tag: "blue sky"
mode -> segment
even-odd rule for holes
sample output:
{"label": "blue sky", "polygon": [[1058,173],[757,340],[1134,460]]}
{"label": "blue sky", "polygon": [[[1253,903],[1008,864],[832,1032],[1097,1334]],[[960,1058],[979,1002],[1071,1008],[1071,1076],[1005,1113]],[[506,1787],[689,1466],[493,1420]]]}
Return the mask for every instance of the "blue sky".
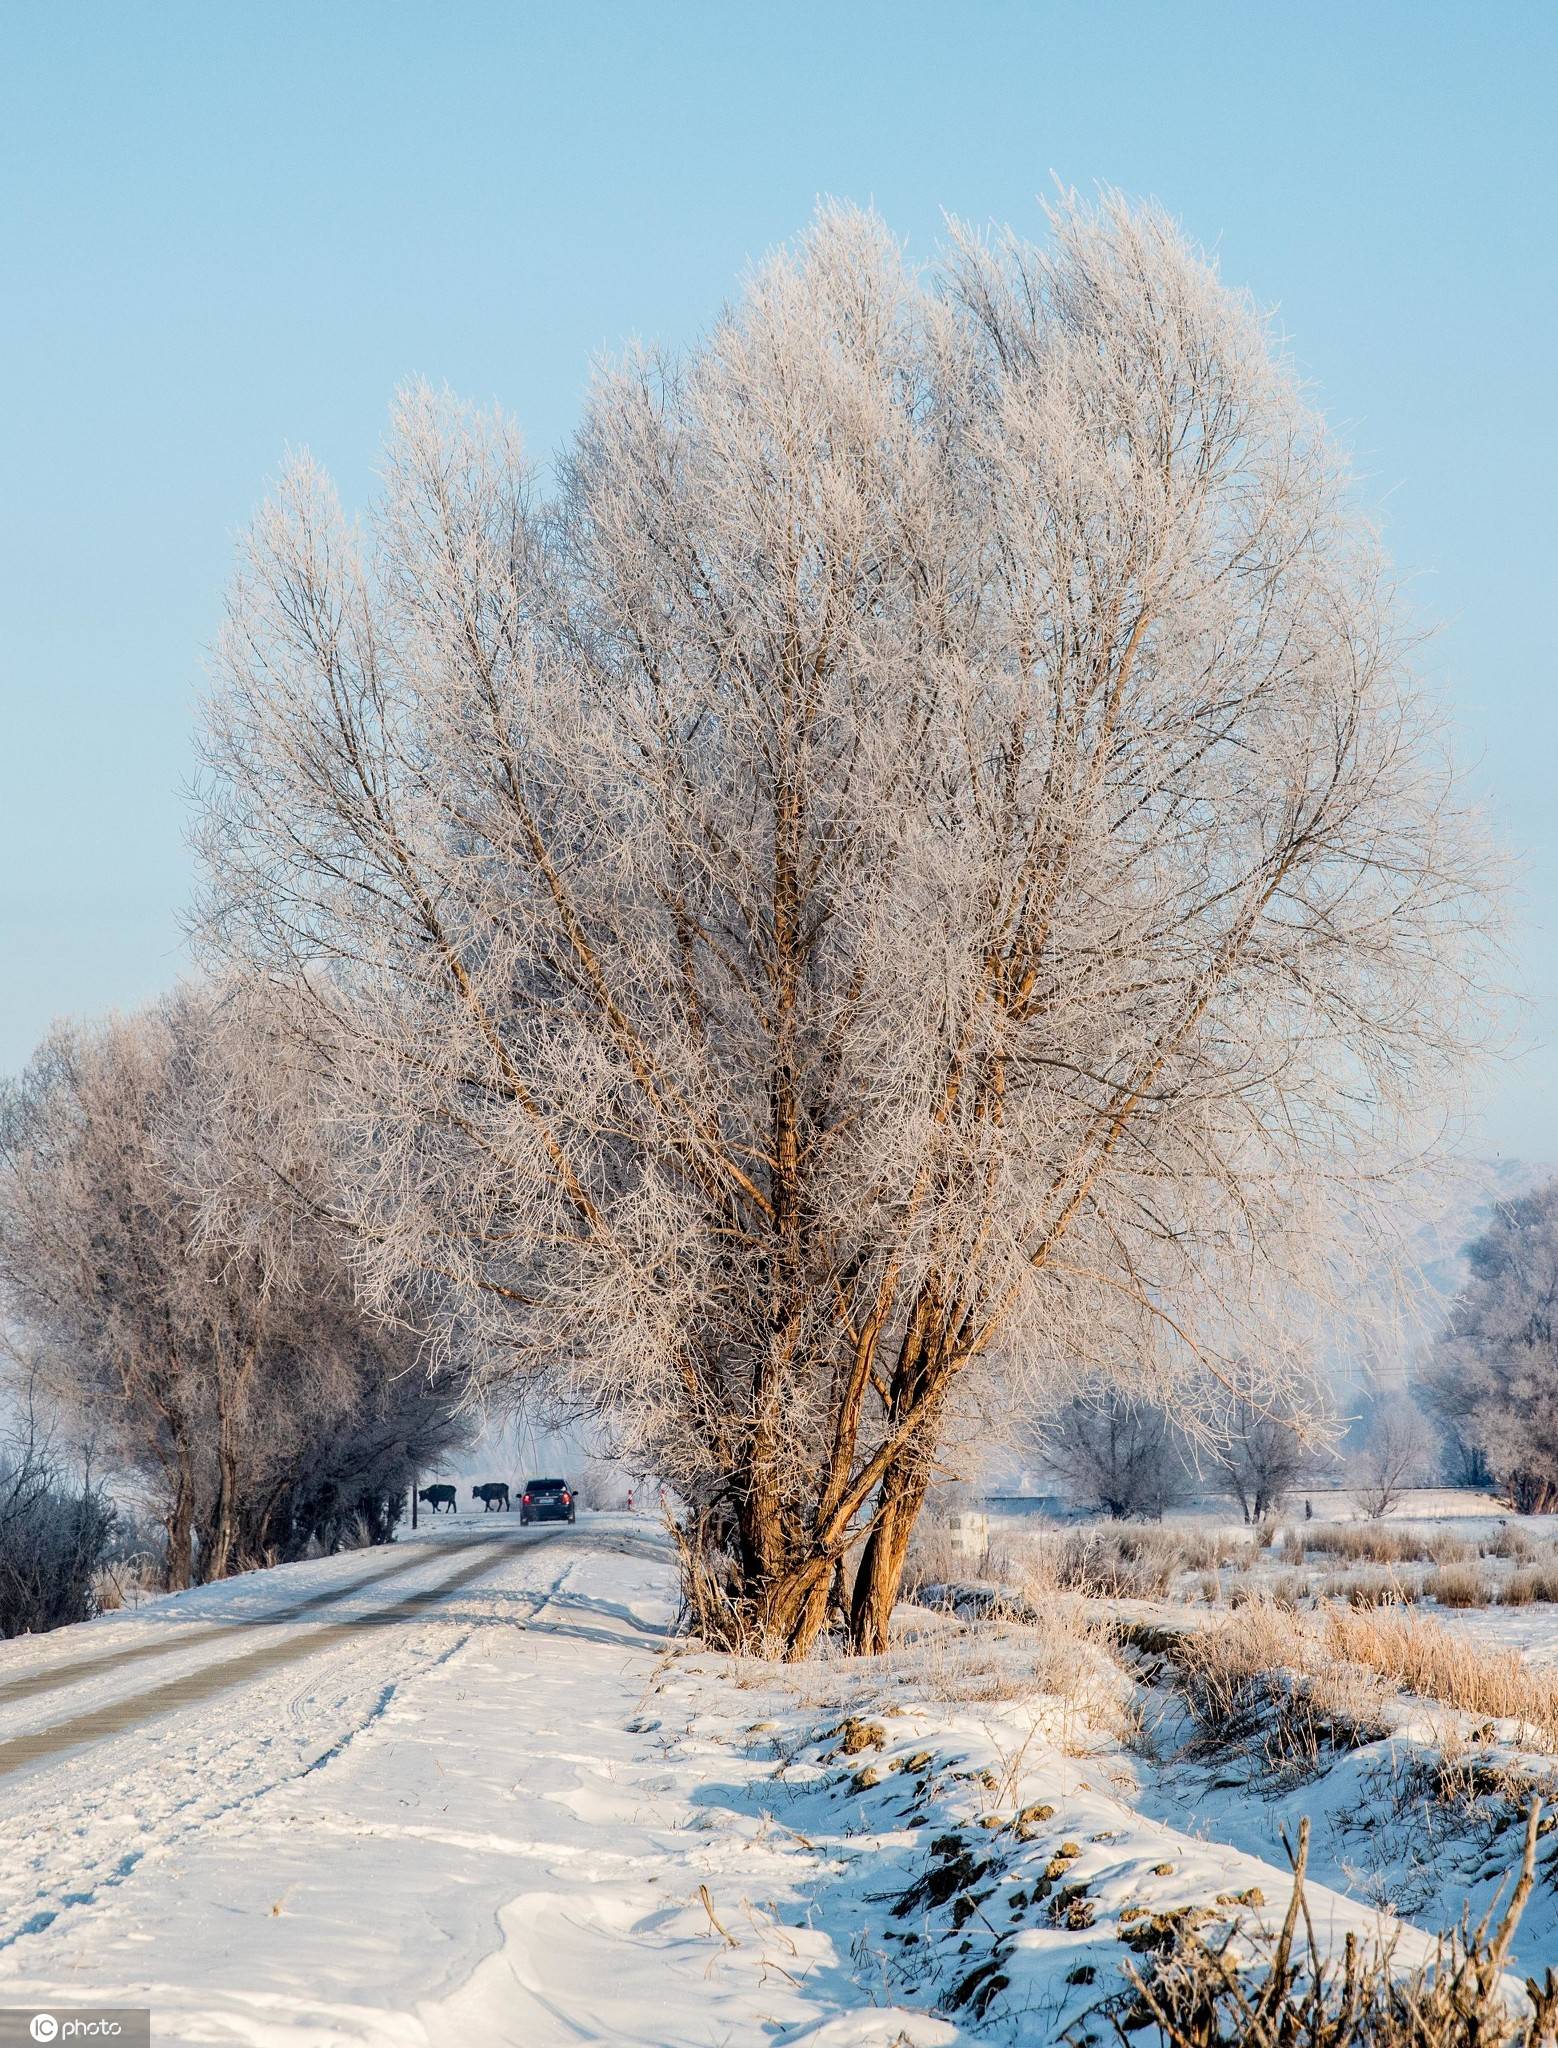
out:
{"label": "blue sky", "polygon": [[1481,1148],[1558,1161],[1558,809],[1553,646],[1557,173],[1549,137],[1558,91],[1558,10],[1547,0],[1334,4],[915,5],[487,5],[478,0],[73,4],[5,9],[0,34],[0,603],[0,1072],[18,1066],[53,1016],[142,1001],[179,971],[191,704],[233,545],[286,444],[309,444],[360,502],[396,382],[416,373],[510,407],[542,453],[569,431],[592,356],[635,334],[676,342],[704,326],[750,260],[803,225],[822,193],[873,201],[916,250],[930,249],[942,209],[1031,228],[1052,177],[1158,197],[1279,315],[1297,360],[1357,456],[1362,500],[1381,525],[1422,620],[1440,626],[1422,664],[1449,698],[1463,760],[1522,876],[1511,978],[1526,992],[1518,1057],[1492,1081]]}

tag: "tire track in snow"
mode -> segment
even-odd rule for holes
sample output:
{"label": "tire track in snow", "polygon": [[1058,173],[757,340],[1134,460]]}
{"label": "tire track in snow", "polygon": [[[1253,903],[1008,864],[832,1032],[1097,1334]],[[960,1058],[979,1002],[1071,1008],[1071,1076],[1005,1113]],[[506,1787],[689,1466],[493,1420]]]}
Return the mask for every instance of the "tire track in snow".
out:
{"label": "tire track in snow", "polygon": [[401,1557],[395,1564],[352,1579],[302,1601],[261,1614],[187,1626],[172,1639],[101,1651],[0,1683],[0,1705],[61,1689],[105,1672],[194,1649],[239,1631],[285,1626],[388,1580],[429,1568],[441,1560],[439,1552],[423,1546],[421,1555]]}
{"label": "tire track in snow", "polygon": [[485,1575],[515,1545],[501,1541],[480,1546],[481,1554],[432,1586],[418,1590],[385,1608],[207,1664],[161,1684],[0,1743],[0,1780],[29,1765],[49,1763],[106,1737],[136,1731],[148,1722],[185,1706],[203,1703],[219,1694],[374,1629],[397,1626],[420,1619],[440,1600]]}

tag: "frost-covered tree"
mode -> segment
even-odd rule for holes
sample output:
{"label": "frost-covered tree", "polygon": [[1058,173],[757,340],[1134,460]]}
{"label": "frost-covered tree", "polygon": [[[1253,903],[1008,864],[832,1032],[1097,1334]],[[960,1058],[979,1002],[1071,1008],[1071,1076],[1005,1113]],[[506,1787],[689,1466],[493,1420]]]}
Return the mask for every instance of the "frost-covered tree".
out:
{"label": "frost-covered tree", "polygon": [[1520,1512],[1550,1512],[1558,1507],[1558,1180],[1549,1181],[1526,1196],[1497,1204],[1488,1231],[1468,1248],[1469,1277],[1454,1303],[1431,1363],[1426,1383],[1435,1412],[1464,1443],[1481,1451],[1493,1476]]}
{"label": "frost-covered tree", "polygon": [[1281,1510],[1293,1488],[1315,1466],[1317,1441],[1296,1423],[1249,1392],[1237,1392],[1222,1404],[1210,1450],[1210,1463],[1223,1490],[1238,1504],[1245,1523],[1258,1523]]}
{"label": "frost-covered tree", "polygon": [[449,1373],[431,1385],[419,1371],[416,1331],[364,1313],[352,1276],[349,1243],[331,1219],[310,1117],[271,1082],[278,1071],[263,1024],[248,1005],[187,989],[138,1014],[93,1028],[57,1026],[20,1080],[0,1093],[0,1305],[25,1335],[33,1384],[90,1423],[106,1451],[150,1481],[164,1508],[169,1584],[214,1577],[335,1537],[354,1515],[384,1523],[414,1470],[464,1434]]}
{"label": "frost-covered tree", "polygon": [[1040,1461],[1060,1482],[1071,1499],[1115,1517],[1161,1517],[1187,1490],[1185,1447],[1164,1410],[1108,1386],[1068,1403],[1046,1428],[1039,1452]]}
{"label": "frost-covered tree", "polygon": [[1366,1515],[1377,1518],[1387,1515],[1406,1488],[1425,1483],[1433,1466],[1435,1451],[1434,1435],[1421,1409],[1409,1395],[1398,1393],[1379,1398],[1369,1414],[1361,1448],[1353,1460],[1352,1476],[1360,1508]]}
{"label": "frost-covered tree", "polygon": [[823,1624],[838,1561],[853,1549],[853,1640],[882,1647],[910,1532],[948,1433],[993,1425],[1120,1359],[1162,1388],[1254,1349],[1279,1381],[1297,1369],[1291,1301],[1342,1287],[1392,1233],[1403,1125],[1434,1104],[1476,1029],[1468,970],[1485,875],[1393,621],[1388,578],[1346,502],[1346,473],[1256,315],[1153,210],[1058,208],[1046,247],[958,232],[935,270],[917,274],[873,217],[830,208],[798,247],[766,263],[703,343],[678,359],[638,352],[602,375],[544,501],[509,423],[417,389],[401,399],[369,529],[352,525],[311,460],[293,460],[241,551],[208,710],[205,943],[274,990],[323,1126],[339,1144],[367,1278],[388,1291],[429,1273],[447,1285],[487,1378],[608,1419],[613,1438],[677,1489],[703,1625],[802,1652]]}

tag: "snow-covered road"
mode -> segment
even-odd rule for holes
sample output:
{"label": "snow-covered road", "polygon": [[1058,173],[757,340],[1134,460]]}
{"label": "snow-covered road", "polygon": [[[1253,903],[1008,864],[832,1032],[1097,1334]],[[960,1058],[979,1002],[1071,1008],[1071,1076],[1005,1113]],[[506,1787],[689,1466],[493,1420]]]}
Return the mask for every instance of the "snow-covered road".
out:
{"label": "snow-covered road", "polygon": [[[850,2043],[892,2041],[905,2015],[848,2012],[860,1994],[836,1971],[800,1990],[794,1934],[732,1948],[714,1934],[697,1889],[707,1883],[730,1913],[755,1883],[750,1826],[691,1803],[687,1791],[712,1773],[679,1741],[674,1771],[642,1701],[663,1662],[671,1583],[663,1539],[639,1525],[605,1516],[552,1532],[463,1516],[384,1551],[251,1576],[0,1651],[0,2003],[150,2005],[156,2041],[416,2044],[611,2041],[657,2048],[803,2036]],[[953,2030],[925,2020],[911,2040],[945,2041]]]}

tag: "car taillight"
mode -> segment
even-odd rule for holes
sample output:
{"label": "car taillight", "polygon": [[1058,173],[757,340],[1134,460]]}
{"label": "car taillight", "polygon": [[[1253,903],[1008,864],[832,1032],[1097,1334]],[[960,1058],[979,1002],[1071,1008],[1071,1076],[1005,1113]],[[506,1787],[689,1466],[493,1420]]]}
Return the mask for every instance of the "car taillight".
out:
{"label": "car taillight", "polygon": [[531,1496],[527,1491],[522,1498],[522,1504],[531,1504]]}
{"label": "car taillight", "polygon": [[566,1505],[570,1504],[571,1497],[567,1491],[564,1491],[561,1496],[562,1503]]}

